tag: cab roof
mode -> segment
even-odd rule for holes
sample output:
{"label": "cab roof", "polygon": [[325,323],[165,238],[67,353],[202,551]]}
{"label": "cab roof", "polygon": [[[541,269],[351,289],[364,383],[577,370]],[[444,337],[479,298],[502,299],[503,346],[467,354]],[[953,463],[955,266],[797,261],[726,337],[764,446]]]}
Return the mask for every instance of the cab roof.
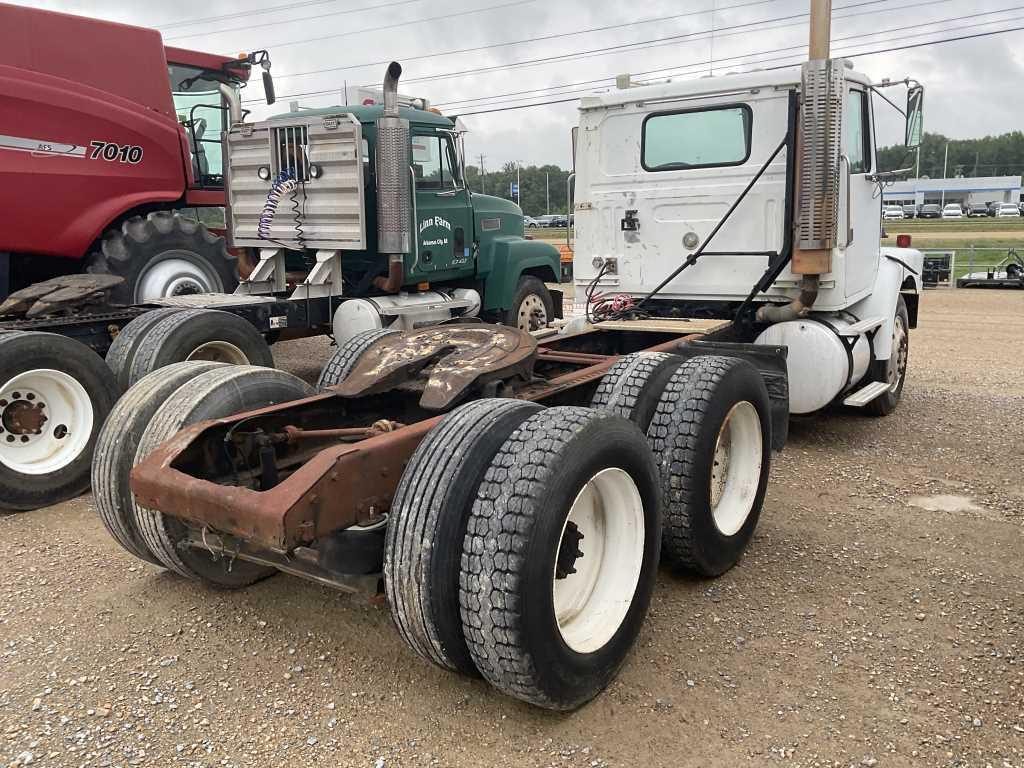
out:
{"label": "cab roof", "polygon": [[[383,114],[383,105],[342,105],[313,109],[303,109],[297,112],[290,112],[272,116],[271,120],[288,118],[326,116],[341,114],[350,114],[363,124],[375,123]],[[428,110],[424,110],[407,107],[401,107],[399,111],[401,117],[407,119],[410,123],[446,129],[454,129],[454,123],[451,119]]]}
{"label": "cab roof", "polygon": [[[760,70],[637,86],[600,92],[581,97],[580,110],[610,107],[643,101],[647,102],[656,100],[711,96],[770,88],[777,89],[797,88],[801,82],[801,67],[788,67],[783,69]],[[847,69],[846,73],[847,79],[866,84],[871,81],[867,76]],[[841,64],[850,60],[837,59]]]}

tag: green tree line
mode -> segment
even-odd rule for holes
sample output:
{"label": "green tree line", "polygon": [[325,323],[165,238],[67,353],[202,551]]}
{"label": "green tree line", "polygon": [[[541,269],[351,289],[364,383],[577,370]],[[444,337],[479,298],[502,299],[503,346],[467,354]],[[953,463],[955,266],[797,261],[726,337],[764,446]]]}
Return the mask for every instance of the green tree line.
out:
{"label": "green tree line", "polygon": [[[919,175],[934,178],[942,178],[947,143],[949,152],[946,175],[951,178],[959,176],[968,177],[1015,175],[1024,175],[1024,131],[1013,131],[1002,135],[971,139],[950,139],[940,134],[925,133],[920,150]],[[902,145],[878,149],[878,167],[884,171],[907,167],[916,167],[916,152],[908,152]]]}
{"label": "green tree line", "polygon": [[[521,207],[526,215],[535,217],[547,214],[567,214],[566,182],[570,172],[553,165],[523,166],[519,171]],[[509,162],[499,169],[492,170],[485,168],[482,175],[479,166],[468,165],[466,169],[467,184],[472,191],[515,200],[510,193],[510,185],[516,182],[517,176],[516,163]]]}

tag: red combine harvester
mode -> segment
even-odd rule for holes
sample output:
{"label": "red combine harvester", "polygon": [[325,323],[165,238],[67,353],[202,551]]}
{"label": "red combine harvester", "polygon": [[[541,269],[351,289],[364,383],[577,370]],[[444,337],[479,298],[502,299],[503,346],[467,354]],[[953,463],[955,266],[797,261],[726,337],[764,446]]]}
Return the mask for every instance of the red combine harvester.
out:
{"label": "red combine harvester", "polygon": [[0,298],[41,280],[84,272],[125,278],[113,288],[112,300],[126,305],[171,295],[233,290],[238,281],[237,266],[222,237],[182,210],[225,205],[220,132],[254,63],[263,66],[265,82],[269,80],[269,57],[263,52],[232,58],[164,46],[159,31],[0,3]]}

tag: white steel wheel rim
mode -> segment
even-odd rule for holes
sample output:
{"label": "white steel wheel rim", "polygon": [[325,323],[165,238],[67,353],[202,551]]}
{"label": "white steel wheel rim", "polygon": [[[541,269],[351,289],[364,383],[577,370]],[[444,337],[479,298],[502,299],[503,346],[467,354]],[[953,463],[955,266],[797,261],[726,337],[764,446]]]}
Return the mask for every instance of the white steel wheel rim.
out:
{"label": "white steel wheel rim", "polygon": [[742,401],[733,406],[720,427],[711,468],[711,507],[714,524],[723,536],[733,536],[744,526],[753,508],[759,485],[763,456],[762,434],[760,418],[754,405],[748,401]]}
{"label": "white steel wheel rim", "polygon": [[545,306],[542,298],[536,294],[528,294],[523,300],[520,305],[518,315],[518,325],[519,329],[528,332],[537,330],[546,327],[548,319]]}
{"label": "white steel wheel rim", "polygon": [[150,263],[143,271],[137,280],[134,299],[138,304],[167,297],[224,291],[219,277],[209,268],[197,262],[194,256],[181,251],[169,251],[160,258]]}
{"label": "white steel wheel rim", "polygon": [[186,359],[188,361],[202,361],[228,363],[234,365],[246,365],[250,363],[244,352],[236,345],[230,342],[219,340],[207,342],[199,346],[190,353]]}
{"label": "white steel wheel rim", "polygon": [[890,391],[896,393],[905,374],[908,354],[907,343],[908,334],[901,315],[897,314],[895,319],[894,326],[892,348],[893,352],[890,356],[890,360],[887,369],[887,377],[890,387]]}
{"label": "white steel wheel rim", "polygon": [[644,505],[638,489],[630,474],[619,468],[608,468],[597,473],[580,490],[570,509],[560,537],[558,552],[566,543],[566,532],[574,525],[583,536],[578,545],[583,554],[574,561],[575,572],[559,579],[557,558],[552,574],[552,590],[555,618],[560,635],[569,648],[580,654],[592,653],[604,647],[618,631],[632,604],[643,565],[645,546]]}
{"label": "white steel wheel rim", "polygon": [[[61,371],[50,369],[34,369],[15,376],[0,387],[0,454],[0,464],[17,473],[28,475],[45,475],[62,469],[79,457],[89,441],[94,422],[92,402],[84,387],[71,376]],[[40,412],[47,420],[29,433],[17,426],[17,414],[27,408],[37,408],[43,406]]]}

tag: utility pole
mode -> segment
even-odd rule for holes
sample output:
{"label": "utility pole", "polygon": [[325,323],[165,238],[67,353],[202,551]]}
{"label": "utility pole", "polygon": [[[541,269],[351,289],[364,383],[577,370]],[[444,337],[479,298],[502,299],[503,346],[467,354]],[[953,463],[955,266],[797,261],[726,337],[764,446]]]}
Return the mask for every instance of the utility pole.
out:
{"label": "utility pole", "polygon": [[486,195],[486,179],[484,165],[485,155],[481,153],[480,158],[480,163],[481,189],[481,193]]}
{"label": "utility pole", "polygon": [[521,162],[517,160],[516,163],[517,178],[516,187],[516,195],[517,199],[516,201],[517,205],[521,208],[521,193],[520,178]]}
{"label": "utility pole", "polygon": [[830,45],[832,0],[811,0],[810,19],[809,60],[823,60],[830,58]]}
{"label": "utility pole", "polygon": [[546,214],[550,214],[550,178],[550,173],[546,171]]}

